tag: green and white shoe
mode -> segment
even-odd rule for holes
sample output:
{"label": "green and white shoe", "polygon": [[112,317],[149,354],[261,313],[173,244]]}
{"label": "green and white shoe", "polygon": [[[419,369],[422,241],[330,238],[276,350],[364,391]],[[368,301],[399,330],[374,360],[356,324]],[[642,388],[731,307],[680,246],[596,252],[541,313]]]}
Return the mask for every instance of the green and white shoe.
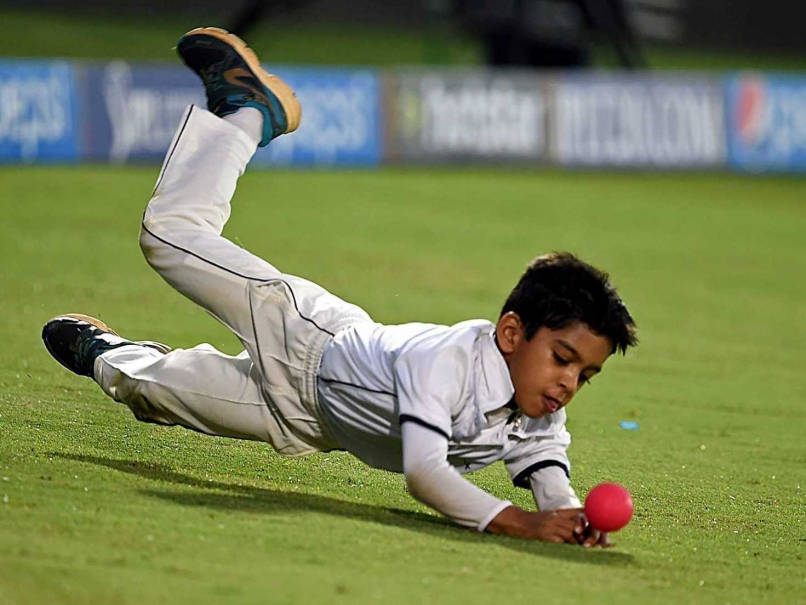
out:
{"label": "green and white shoe", "polygon": [[258,57],[243,40],[221,28],[206,27],[190,30],[178,42],[177,51],[187,66],[199,75],[205,87],[208,110],[221,117],[231,114],[243,107],[253,107],[262,112],[264,118],[262,139],[258,145],[263,147],[276,137],[293,131],[298,127],[301,117],[301,106],[293,90],[279,78],[265,71],[260,65]]}

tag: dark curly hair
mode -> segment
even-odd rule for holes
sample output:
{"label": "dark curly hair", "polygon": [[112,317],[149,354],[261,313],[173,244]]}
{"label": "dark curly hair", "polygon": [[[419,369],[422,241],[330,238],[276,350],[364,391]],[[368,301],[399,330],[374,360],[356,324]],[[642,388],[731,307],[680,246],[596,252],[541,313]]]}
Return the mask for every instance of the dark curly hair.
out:
{"label": "dark curly hair", "polygon": [[532,261],[504,304],[501,315],[511,311],[517,313],[523,323],[527,340],[531,339],[540,327],[555,329],[563,328],[574,322],[584,323],[595,333],[611,340],[614,354],[618,349],[623,354],[638,342],[635,323],[625,305],[608,279],[608,275],[567,252],[553,252],[538,257]]}

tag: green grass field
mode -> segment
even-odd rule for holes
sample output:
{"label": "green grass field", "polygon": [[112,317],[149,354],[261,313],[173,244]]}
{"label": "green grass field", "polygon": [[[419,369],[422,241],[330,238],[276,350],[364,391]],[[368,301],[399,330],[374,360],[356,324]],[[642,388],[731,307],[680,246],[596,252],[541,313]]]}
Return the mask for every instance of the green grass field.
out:
{"label": "green grass field", "polygon": [[[72,375],[49,358],[39,339],[40,326],[52,315],[72,310],[98,315],[126,335],[188,347],[204,340],[233,353],[238,343],[212,319],[171,290],[143,261],[137,245],[138,221],[158,169],[154,167],[5,167],[0,170],[3,341],[0,373],[0,603],[530,603],[795,603],[806,591],[804,400],[803,344],[806,339],[805,180],[707,175],[652,175],[474,170],[286,171],[248,173],[241,181],[227,235],[290,272],[307,276],[367,308],[377,320],[453,322],[477,316],[494,319],[505,295],[533,254],[567,248],[610,270],[639,323],[642,345],[627,357],[614,359],[569,408],[574,483],[581,495],[601,480],[616,480],[631,488],[637,515],[609,551],[528,542],[459,530],[407,496],[402,477],[369,469],[342,452],[285,460],[263,444],[211,438],[183,430],[137,423],[126,408],[106,399],[92,382]],[[530,494],[513,488],[499,464],[470,477],[495,494],[528,506]],[[620,419],[640,422],[637,432],[619,429]]]}

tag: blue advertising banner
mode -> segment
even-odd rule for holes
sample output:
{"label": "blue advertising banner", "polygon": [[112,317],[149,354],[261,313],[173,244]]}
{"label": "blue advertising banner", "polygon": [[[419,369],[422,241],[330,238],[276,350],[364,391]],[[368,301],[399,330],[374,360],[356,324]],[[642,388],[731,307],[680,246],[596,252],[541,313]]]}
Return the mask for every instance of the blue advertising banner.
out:
{"label": "blue advertising banner", "polygon": [[760,171],[806,171],[806,76],[767,75],[746,73],[735,75],[728,79],[726,86],[726,102],[728,118],[728,136],[729,158],[731,165],[739,170]]}
{"label": "blue advertising banner", "polygon": [[253,161],[255,165],[376,165],[381,160],[381,126],[379,77],[371,70],[279,68],[271,70],[294,89],[302,105],[302,119],[299,129],[291,135],[278,138],[265,148],[259,149]]}
{"label": "blue advertising banner", "polygon": [[[118,162],[134,160],[160,160],[167,149],[185,107],[191,103],[206,107],[203,88],[196,75],[183,67],[135,64],[115,62],[87,67],[84,91],[85,153],[88,158]],[[300,128],[292,135],[279,138],[266,148],[259,149],[252,165],[376,165],[380,157],[379,85],[373,72],[349,70],[280,69],[276,71],[296,92],[302,104],[303,116]]]}
{"label": "blue advertising banner", "polygon": [[77,159],[77,137],[76,102],[73,69],[69,63],[62,61],[21,61],[1,60],[0,65],[0,162],[37,161],[72,161]]}
{"label": "blue advertising banner", "polygon": [[205,106],[204,92],[198,78],[189,70],[174,66],[134,64],[120,61],[88,66],[84,74],[82,113],[84,128],[83,150],[85,158],[102,161],[123,162],[133,160],[160,160],[167,149],[186,106],[192,103]]}
{"label": "blue advertising banner", "polygon": [[[253,163],[258,166],[377,166],[382,160],[420,162],[499,160],[536,162],[548,160],[561,165],[642,168],[702,168],[728,166],[745,171],[806,171],[806,76],[741,73],[722,79],[696,74],[629,74],[477,72],[406,71],[387,74],[388,95],[382,95],[380,75],[374,70],[319,68],[280,68],[275,71],[295,89],[304,109],[301,126],[293,135],[281,137],[256,153]],[[205,107],[203,88],[194,73],[178,65],[114,63],[71,63],[63,60],[0,60],[0,162],[73,161],[80,159],[117,162],[162,160],[184,109],[190,102]],[[382,97],[389,102],[384,114]]]}
{"label": "blue advertising banner", "polygon": [[724,122],[722,90],[718,82],[705,76],[640,74],[620,76],[581,74],[559,76],[555,83],[550,107],[551,155],[560,164],[604,167],[699,168],[722,166],[725,160]]}

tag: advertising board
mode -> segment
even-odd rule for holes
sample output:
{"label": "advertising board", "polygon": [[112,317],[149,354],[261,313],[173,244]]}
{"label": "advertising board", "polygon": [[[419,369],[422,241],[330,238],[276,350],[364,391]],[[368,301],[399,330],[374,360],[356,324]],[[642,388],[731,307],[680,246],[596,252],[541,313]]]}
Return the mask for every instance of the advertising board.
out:
{"label": "advertising board", "polygon": [[[549,162],[561,165],[604,168],[695,169],[729,166],[742,171],[806,171],[806,76],[775,74],[739,73],[721,79],[699,74],[598,74],[590,72],[541,73],[505,70],[396,70],[379,75],[374,69],[298,68],[273,69],[295,89],[304,109],[299,131],[257,151],[253,163],[258,166],[376,166],[382,161],[424,163],[473,161],[530,163]],[[161,160],[187,104],[206,105],[203,89],[194,73],[178,65],[117,62],[103,63],[0,59],[0,162],[73,161],[80,159],[117,162]]]}
{"label": "advertising board", "polygon": [[117,61],[109,63],[89,65],[84,72],[82,96],[83,123],[86,127],[83,140],[85,156],[90,159],[120,163],[135,160],[160,160],[168,147],[184,109],[190,102],[205,107],[204,93],[197,77],[188,70],[173,66],[134,64]]}
{"label": "advertising board", "polygon": [[392,75],[388,82],[387,159],[394,161],[429,162],[472,160],[476,161],[516,160],[535,162],[540,160],[545,149],[544,100],[540,77],[533,73],[480,71],[476,72],[431,71],[427,72],[401,72]]}
{"label": "advertising board", "polygon": [[730,164],[739,170],[760,171],[806,171],[806,77],[744,73],[731,76],[726,83],[726,101],[728,124],[728,145]]}
{"label": "advertising board", "polygon": [[266,147],[259,149],[253,160],[254,165],[377,165],[381,157],[381,135],[380,89],[378,76],[371,70],[295,68],[279,68],[271,70],[290,85],[302,104],[302,118],[300,126],[292,135],[279,137]]}
{"label": "advertising board", "polygon": [[[185,107],[191,103],[206,107],[203,87],[194,73],[179,66],[142,65],[114,62],[87,68],[84,100],[85,116],[88,127],[85,138],[87,157],[122,162],[133,160],[159,160],[167,149]],[[265,148],[259,149],[253,160],[253,165],[335,165],[376,164],[380,158],[379,135],[380,122],[378,82],[374,73],[366,70],[280,69],[274,71],[295,90],[303,106],[303,118],[300,128],[291,136],[278,138]]]}
{"label": "advertising board", "polygon": [[624,76],[579,75],[562,75],[555,80],[551,100],[551,155],[558,164],[599,167],[672,168],[704,168],[720,166],[725,160],[723,103],[719,83],[703,76],[660,76],[635,74]]}
{"label": "advertising board", "polygon": [[23,61],[0,60],[0,161],[6,162],[59,161],[72,161],[77,159],[77,131],[76,102],[73,67],[65,61]]}

